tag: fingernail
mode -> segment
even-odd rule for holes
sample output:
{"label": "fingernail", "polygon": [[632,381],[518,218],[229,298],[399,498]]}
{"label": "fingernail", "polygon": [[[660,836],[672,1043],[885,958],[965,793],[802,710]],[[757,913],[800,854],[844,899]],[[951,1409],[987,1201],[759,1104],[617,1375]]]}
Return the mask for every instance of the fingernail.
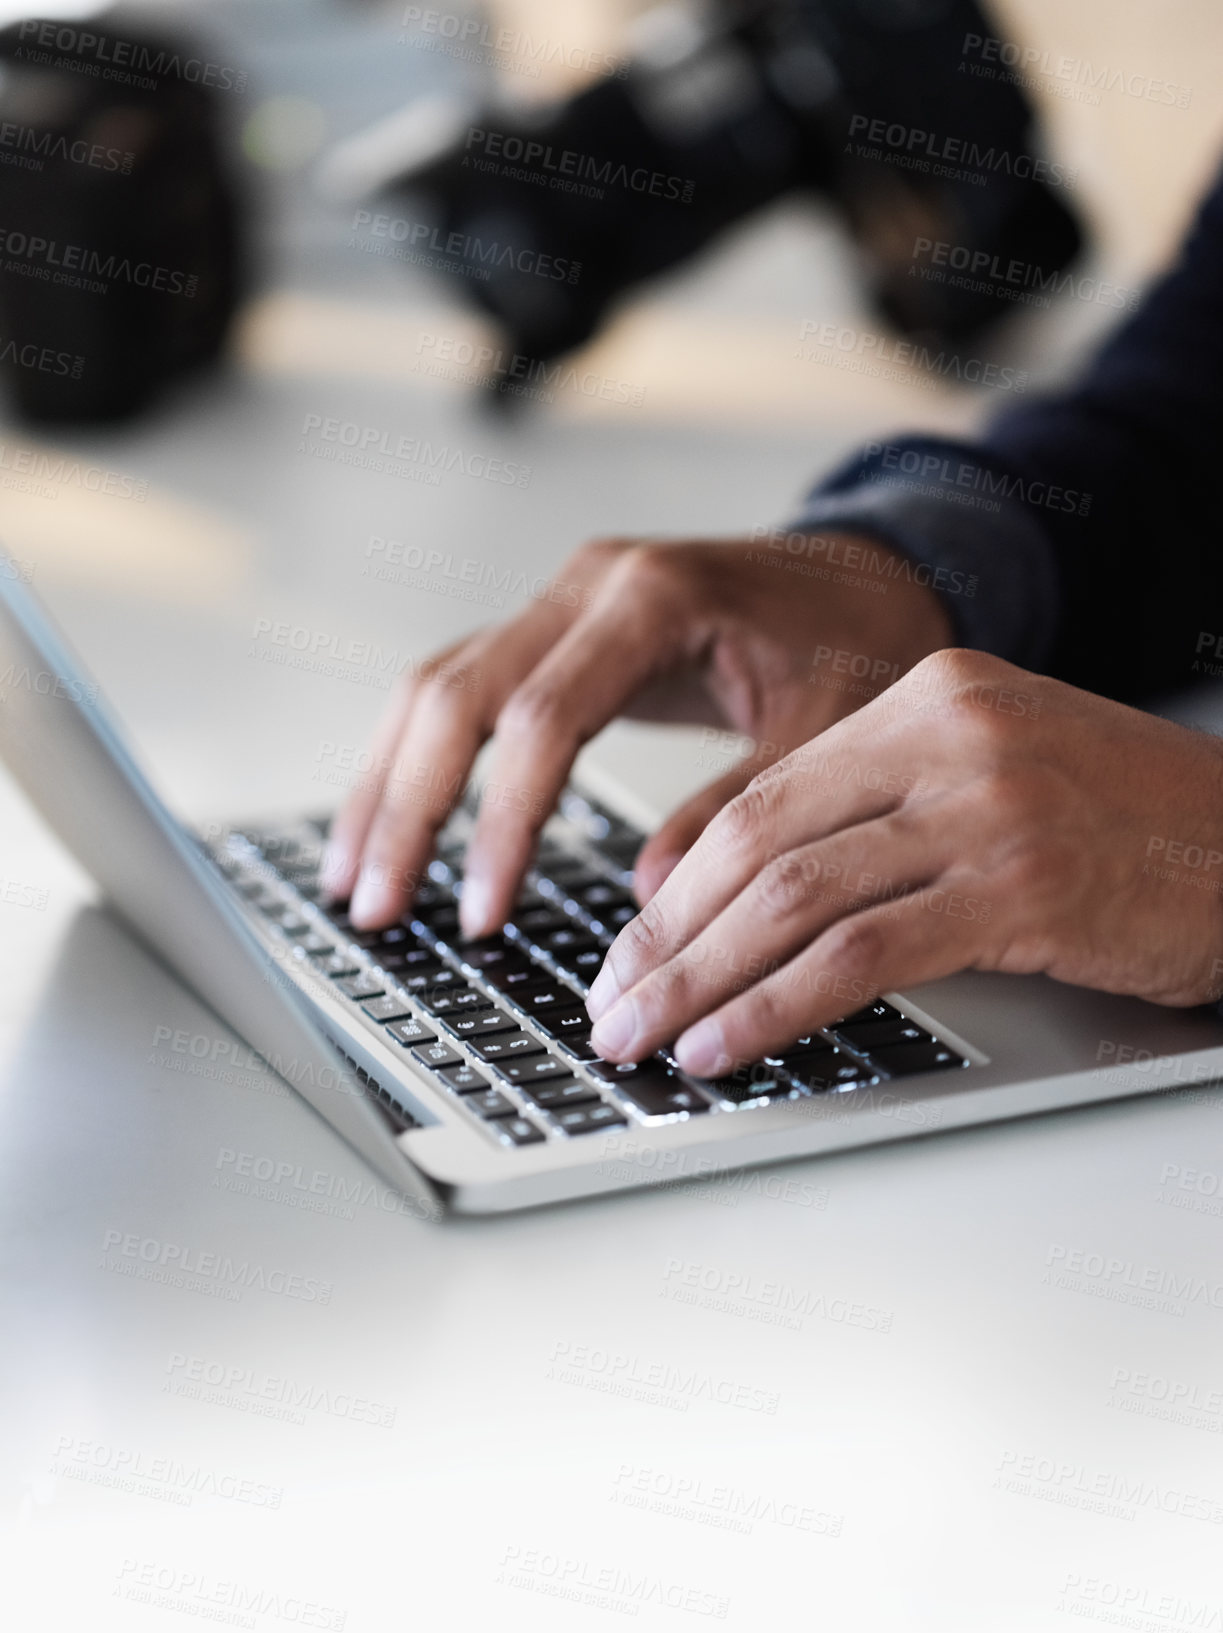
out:
{"label": "fingernail", "polygon": [[464,935],[469,938],[477,938],[492,932],[495,927],[489,923],[489,913],[491,901],[491,891],[487,881],[477,876],[469,875],[464,878],[459,898],[459,912],[460,924]]}
{"label": "fingernail", "polygon": [[360,928],[374,924],[390,915],[393,905],[391,888],[374,878],[367,876],[359,880],[353,893],[349,909],[350,919]]}
{"label": "fingernail", "polygon": [[707,1017],[681,1035],[676,1045],[676,1057],[681,1068],[695,1076],[712,1077],[722,1074],[730,1068],[726,1053],[720,1025],[713,1019]]}
{"label": "fingernail", "polygon": [[620,995],[620,987],[606,959],[586,995],[586,1004],[587,1012],[592,1021],[596,1021],[610,1009]]}
{"label": "fingernail", "polygon": [[629,998],[616,1003],[595,1026],[591,1036],[591,1044],[601,1056],[615,1058],[628,1055],[638,1031],[635,1001]]}

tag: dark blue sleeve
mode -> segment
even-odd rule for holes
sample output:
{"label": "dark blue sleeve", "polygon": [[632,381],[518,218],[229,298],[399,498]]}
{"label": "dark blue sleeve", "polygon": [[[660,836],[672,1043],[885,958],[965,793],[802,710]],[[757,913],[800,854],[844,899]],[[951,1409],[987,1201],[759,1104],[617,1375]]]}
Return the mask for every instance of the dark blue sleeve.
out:
{"label": "dark blue sleeve", "polygon": [[854,529],[880,538],[933,576],[931,583],[944,594],[959,640],[1116,698],[1144,700],[1223,670],[1223,184],[1221,178],[1207,198],[1175,267],[1151,290],[1138,313],[1107,342],[1074,389],[1008,410],[973,444],[911,437],[873,444],[819,486],[794,524],[814,530]]}

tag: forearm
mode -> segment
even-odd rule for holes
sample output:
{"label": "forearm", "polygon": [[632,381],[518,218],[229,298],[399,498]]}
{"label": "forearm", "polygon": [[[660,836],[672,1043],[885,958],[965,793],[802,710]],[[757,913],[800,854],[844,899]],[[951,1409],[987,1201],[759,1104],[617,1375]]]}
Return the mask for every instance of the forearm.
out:
{"label": "forearm", "polygon": [[1223,636],[1223,577],[1219,570],[1223,488],[1214,470],[1223,441],[1223,194],[1221,187],[1208,199],[1177,267],[1154,288],[1138,315],[1110,340],[1077,386],[1062,396],[1035,401],[1000,418],[972,445],[920,437],[876,444],[820,486],[796,521],[800,527],[869,531],[944,581],[938,584],[961,642],[1119,698],[1144,699],[1200,679],[1215,631]]}

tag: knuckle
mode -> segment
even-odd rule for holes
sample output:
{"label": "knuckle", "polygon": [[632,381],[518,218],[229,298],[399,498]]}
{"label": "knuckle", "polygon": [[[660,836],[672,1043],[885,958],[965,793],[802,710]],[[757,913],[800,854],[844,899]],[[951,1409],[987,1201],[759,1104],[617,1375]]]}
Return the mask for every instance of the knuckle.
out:
{"label": "knuckle", "polygon": [[756,778],[715,816],[706,831],[716,849],[731,855],[739,851],[757,848],[767,836],[775,806],[775,798],[770,779],[763,775]]}
{"label": "knuckle", "polygon": [[514,739],[549,739],[560,734],[564,723],[566,700],[551,687],[528,682],[512,693],[502,708],[497,720],[497,730],[504,736]]}
{"label": "knuckle", "polygon": [[410,680],[406,695],[432,713],[454,714],[458,712],[478,682],[479,671],[464,668],[457,661],[423,664],[418,674]]}
{"label": "knuckle", "polygon": [[676,545],[663,541],[647,541],[635,542],[622,557],[622,570],[640,592],[650,595],[669,594],[684,578],[684,557]]}
{"label": "knuckle", "polygon": [[886,950],[887,936],[884,926],[866,914],[853,914],[834,925],[824,936],[822,951],[829,968],[848,979],[860,979],[877,968]]}
{"label": "knuckle", "polygon": [[755,906],[760,914],[773,923],[784,922],[797,915],[806,904],[809,892],[807,881],[801,861],[793,855],[783,855],[768,862],[757,875],[753,887]]}
{"label": "knuckle", "polygon": [[664,955],[665,933],[661,915],[653,902],[646,905],[621,932],[609,955],[616,973],[641,965],[652,966]]}
{"label": "knuckle", "polygon": [[909,672],[914,676],[919,676],[952,692],[962,687],[977,684],[996,675],[1001,668],[1009,667],[992,655],[972,648],[946,647],[927,655]]}

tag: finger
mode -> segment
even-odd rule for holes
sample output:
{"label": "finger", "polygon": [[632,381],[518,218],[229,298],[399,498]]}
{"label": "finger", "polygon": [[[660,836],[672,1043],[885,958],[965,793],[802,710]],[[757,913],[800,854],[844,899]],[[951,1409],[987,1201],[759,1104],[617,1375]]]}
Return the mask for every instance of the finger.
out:
{"label": "finger", "polygon": [[[788,755],[787,745],[801,743],[810,733],[810,721],[801,716],[800,705],[783,703],[769,709],[760,727],[753,752],[679,808],[647,842],[637,858],[634,888],[641,906],[651,899],[718,812],[745,789],[757,775]],[[834,723],[830,713],[826,725]]]}
{"label": "finger", "polygon": [[468,640],[449,663],[437,666],[414,687],[408,712],[372,809],[363,810],[365,825],[350,912],[355,926],[372,929],[393,921],[403,912],[431,855],[436,833],[462,796],[473,763],[504,700],[554,639],[563,616],[558,609],[540,604],[505,627]]}
{"label": "finger", "polygon": [[394,920],[406,909],[433,851],[435,835],[461,796],[469,770],[487,733],[486,714],[480,705],[439,688],[426,688],[418,695],[404,742],[386,779],[366,837],[349,914],[357,928],[375,928]]}
{"label": "finger", "polygon": [[682,950],[646,975],[597,1021],[590,1041],[600,1055],[613,1060],[640,1060],[793,958],[835,922],[862,909],[865,904],[895,898],[941,874],[952,859],[950,828],[937,809],[923,811],[917,819],[905,812],[853,827],[822,842],[773,858],[729,905]]}
{"label": "finger", "polygon": [[647,841],[639,853],[635,864],[634,889],[638,902],[643,905],[654,895],[715,814],[732,798],[744,789],[759,769],[756,761],[744,761],[683,804]]}
{"label": "finger", "polygon": [[[872,716],[872,704],[830,727],[820,737],[764,772],[717,813],[637,917],[619,934],[587,996],[587,1009],[596,1021],[626,991],[691,940],[723,910],[773,856],[827,836],[851,824],[875,819],[896,808],[916,784],[916,773],[902,770],[914,759],[914,749],[886,721]],[[863,767],[889,767],[877,776],[862,776]]]}
{"label": "finger", "polygon": [[676,578],[638,570],[614,572],[593,607],[570,628],[508,700],[497,721],[494,753],[475,830],[467,854],[460,910],[465,935],[488,935],[506,919],[544,821],[555,805],[580,747],[612,719],[648,676],[674,662],[694,624]]}
{"label": "finger", "polygon": [[[973,966],[986,946],[987,928],[979,922],[932,911],[921,890],[893,902],[871,906],[838,920],[792,961],[686,1030],[676,1042],[676,1056],[682,1069],[700,1077],[720,1076],[761,1057],[875,999],[880,993],[935,980]],[[949,879],[938,882],[952,892],[957,882]]]}
{"label": "finger", "polygon": [[[373,766],[370,776],[350,795],[332,821],[321,869],[322,885],[332,898],[346,899],[352,892],[367,833],[379,804],[395,751],[407,723],[420,682],[416,676],[404,675],[393,698],[380,719],[371,748]],[[435,661],[439,665],[446,665],[456,658],[466,642],[461,641],[439,653]]]}

